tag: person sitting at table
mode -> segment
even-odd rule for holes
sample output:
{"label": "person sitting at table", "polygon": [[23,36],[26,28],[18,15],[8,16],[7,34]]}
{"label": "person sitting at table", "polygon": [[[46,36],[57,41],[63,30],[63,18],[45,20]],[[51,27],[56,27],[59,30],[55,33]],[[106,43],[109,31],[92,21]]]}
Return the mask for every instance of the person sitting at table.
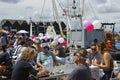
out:
{"label": "person sitting at table", "polygon": [[82,48],[78,50],[74,53],[74,54],[73,58],[75,63],[77,66],[71,73],[68,77],[68,79],[66,80],[91,80],[91,71],[89,67],[86,62],[87,53],[86,49]]}
{"label": "person sitting at table", "polygon": [[109,80],[110,78],[110,77],[114,77],[114,73],[113,76],[111,76],[114,66],[113,63],[113,59],[111,55],[104,42],[100,42],[98,45],[99,52],[100,52],[102,57],[101,64],[98,64],[94,63],[93,65],[100,67],[102,70],[103,68],[103,70],[105,74],[102,78],[101,80]]}
{"label": "person sitting at table", "polygon": [[57,63],[56,57],[55,56],[53,52],[49,50],[49,46],[45,43],[42,43],[42,44],[41,48],[42,46],[42,51],[38,53],[36,60],[37,64],[38,65],[42,67],[43,69],[45,64],[46,65],[48,62],[49,57],[51,56],[53,61],[53,65],[56,65]]}
{"label": "person sitting at table", "polygon": [[96,44],[92,44],[90,47],[89,51],[88,52],[88,60],[87,58],[86,63],[90,65],[95,64],[100,64],[101,60],[101,56],[97,48]]}
{"label": "person sitting at table", "polygon": [[32,61],[33,61],[36,55],[36,53],[35,49],[31,48],[25,48],[22,52],[20,58],[20,59],[15,65],[13,69],[12,76],[11,75],[11,80],[29,80],[29,75],[31,74],[37,77],[37,78],[43,76],[44,74],[48,74],[50,72],[48,71],[43,69],[39,69],[39,67],[37,70],[34,68],[33,67],[30,63]]}
{"label": "person sitting at table", "polygon": [[59,42],[53,41],[51,44],[51,46],[54,51],[54,53],[58,62],[62,64],[65,64],[66,60],[66,55],[65,50]]}
{"label": "person sitting at table", "polygon": [[39,38],[34,38],[33,41],[33,45],[31,47],[35,48],[37,52],[37,53],[41,52],[41,45],[40,47],[41,43],[41,42]]}

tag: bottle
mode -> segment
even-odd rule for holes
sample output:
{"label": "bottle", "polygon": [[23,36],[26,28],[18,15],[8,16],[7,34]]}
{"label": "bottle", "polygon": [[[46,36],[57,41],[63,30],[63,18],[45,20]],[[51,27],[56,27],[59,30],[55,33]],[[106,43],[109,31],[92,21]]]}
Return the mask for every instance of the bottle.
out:
{"label": "bottle", "polygon": [[71,53],[70,56],[70,62],[71,64],[74,63],[73,56],[74,53]]}
{"label": "bottle", "polygon": [[52,72],[53,70],[53,60],[52,56],[49,56],[48,59],[48,63],[49,71]]}

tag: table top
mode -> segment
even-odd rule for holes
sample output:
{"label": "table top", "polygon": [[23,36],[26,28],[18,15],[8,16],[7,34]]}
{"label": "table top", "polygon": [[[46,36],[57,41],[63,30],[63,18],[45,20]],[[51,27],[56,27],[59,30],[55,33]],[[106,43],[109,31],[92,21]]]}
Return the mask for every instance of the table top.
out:
{"label": "table top", "polygon": [[[64,64],[66,65],[55,66],[53,72],[54,73],[49,76],[40,78],[38,79],[40,80],[51,79],[63,76],[66,76],[70,74],[76,67],[76,65],[74,64]],[[96,79],[96,80],[100,80],[95,78],[99,78],[99,68],[95,66],[90,66],[91,71],[92,75],[92,77]],[[62,73],[56,73],[56,69],[57,70],[60,69],[65,72]]]}

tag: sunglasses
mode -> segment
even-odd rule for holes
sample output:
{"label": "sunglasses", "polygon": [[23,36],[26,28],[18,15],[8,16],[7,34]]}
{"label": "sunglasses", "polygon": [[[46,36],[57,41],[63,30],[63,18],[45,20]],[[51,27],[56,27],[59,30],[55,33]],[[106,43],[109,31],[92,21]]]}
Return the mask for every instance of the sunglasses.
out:
{"label": "sunglasses", "polygon": [[92,48],[90,49],[96,51],[96,48]]}
{"label": "sunglasses", "polygon": [[81,59],[87,60],[86,59],[88,58],[86,57],[82,57],[79,53],[75,53],[72,55],[76,56],[81,57]]}
{"label": "sunglasses", "polygon": [[75,53],[72,55],[76,56],[80,56],[80,54],[79,53]]}

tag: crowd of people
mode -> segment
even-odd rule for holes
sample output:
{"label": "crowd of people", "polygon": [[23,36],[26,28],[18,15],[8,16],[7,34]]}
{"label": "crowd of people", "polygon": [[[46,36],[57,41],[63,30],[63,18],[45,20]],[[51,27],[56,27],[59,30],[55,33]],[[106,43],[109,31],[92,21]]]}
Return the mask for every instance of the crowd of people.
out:
{"label": "crowd of people", "polygon": [[[12,67],[11,80],[29,80],[30,77],[29,76],[30,74],[36,76],[36,78],[38,78],[50,73],[50,71],[45,69],[46,66],[48,65],[57,66],[66,64],[67,60],[66,59],[67,56],[72,55],[70,54],[68,55],[69,51],[70,50],[66,50],[67,45],[64,41],[64,43],[62,43],[58,40],[52,39],[53,38],[49,39],[46,40],[39,37],[34,37],[33,39],[29,38],[25,38],[24,36],[20,35],[6,35],[4,32],[1,37],[1,41],[2,49],[4,53],[2,54],[8,53],[10,54],[12,58],[12,62],[13,66]],[[91,72],[89,66],[92,65],[97,66],[104,71],[105,75],[101,77],[101,80],[108,80],[111,78],[111,74],[113,71],[114,66],[112,57],[104,42],[97,42],[99,43],[92,44],[89,49],[78,47],[75,51],[72,58],[77,67],[78,68],[75,68],[68,77],[68,80],[90,80],[92,79]],[[66,53],[67,51],[68,53]],[[51,64],[48,64],[49,63]]]}
{"label": "crowd of people", "polygon": [[[39,77],[45,74],[46,73],[48,74],[49,71],[44,70],[45,66],[47,66],[50,58],[51,56],[53,63],[49,63],[54,65],[51,66],[57,66],[61,64],[65,64],[65,56],[66,58],[65,47],[67,46],[64,46],[59,42],[52,39],[50,40],[41,39],[40,37],[29,38],[22,35],[12,35],[14,34],[9,35],[4,33],[3,32],[1,38],[1,42],[3,53],[3,54],[7,54],[7,53],[11,55],[8,57],[11,57],[13,67],[12,65],[11,67],[13,68],[11,77],[12,79],[13,80],[28,80],[28,75],[31,74],[36,75],[34,76]],[[22,76],[24,77],[21,77]]]}

